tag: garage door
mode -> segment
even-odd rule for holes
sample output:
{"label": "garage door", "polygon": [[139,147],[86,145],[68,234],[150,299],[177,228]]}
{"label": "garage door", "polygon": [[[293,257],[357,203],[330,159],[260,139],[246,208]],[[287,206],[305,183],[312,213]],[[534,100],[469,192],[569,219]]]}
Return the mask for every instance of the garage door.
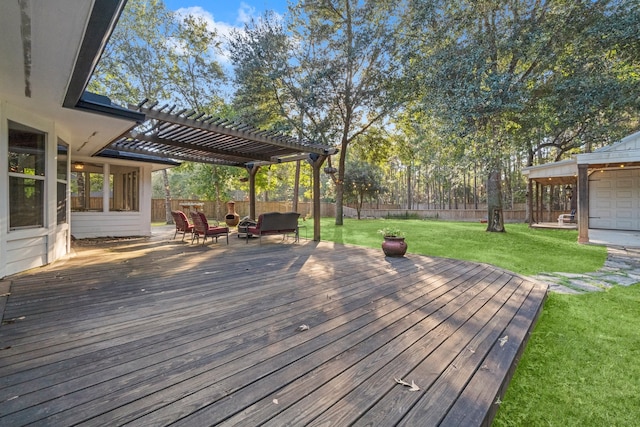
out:
{"label": "garage door", "polygon": [[614,170],[596,171],[589,176],[589,228],[627,230],[640,230],[640,169],[628,169],[626,170]]}

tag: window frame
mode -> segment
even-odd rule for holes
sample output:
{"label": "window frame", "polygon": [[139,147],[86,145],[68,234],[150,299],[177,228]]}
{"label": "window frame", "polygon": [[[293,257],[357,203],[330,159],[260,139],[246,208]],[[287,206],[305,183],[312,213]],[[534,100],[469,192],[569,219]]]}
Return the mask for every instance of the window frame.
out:
{"label": "window frame", "polygon": [[[8,206],[8,232],[30,229],[39,229],[47,227],[47,217],[46,213],[47,195],[47,171],[48,133],[39,129],[24,124],[14,120],[7,119],[7,150],[8,186],[7,202]],[[36,195],[39,199],[39,212],[33,217],[37,219],[34,223],[21,225],[13,225],[15,212],[14,211],[16,201],[12,199],[12,193],[13,187],[11,183],[17,179],[24,181],[31,180],[36,181]],[[24,170],[20,171],[12,171],[11,162],[11,153],[17,153],[17,150],[12,151],[12,144],[11,131],[14,130],[25,132],[30,132],[41,137],[41,140],[36,144],[41,145],[34,150],[36,156],[41,156],[41,158],[36,157],[35,161],[36,165],[33,169],[33,173],[25,173]]]}

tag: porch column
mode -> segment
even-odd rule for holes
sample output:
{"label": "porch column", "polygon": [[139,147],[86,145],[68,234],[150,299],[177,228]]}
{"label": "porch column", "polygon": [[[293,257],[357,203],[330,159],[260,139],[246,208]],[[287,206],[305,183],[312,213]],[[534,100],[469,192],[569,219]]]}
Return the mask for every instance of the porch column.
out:
{"label": "porch column", "polygon": [[250,207],[249,217],[256,220],[256,204],[255,181],[255,177],[260,167],[252,164],[248,164],[246,167],[249,174],[249,201]]}
{"label": "porch column", "polygon": [[577,210],[578,226],[578,243],[589,243],[589,238],[588,232],[589,226],[589,200],[588,193],[589,195],[588,182],[588,164],[578,164],[578,180],[577,184],[578,204]]}
{"label": "porch column", "polygon": [[536,212],[537,214],[536,219],[536,223],[538,223],[542,221],[542,203],[543,205],[542,196],[542,185],[538,182],[536,182]]}
{"label": "porch column", "polygon": [[528,223],[530,227],[534,222],[534,218],[533,191],[533,181],[532,179],[528,179],[527,186],[527,199],[528,219]]}

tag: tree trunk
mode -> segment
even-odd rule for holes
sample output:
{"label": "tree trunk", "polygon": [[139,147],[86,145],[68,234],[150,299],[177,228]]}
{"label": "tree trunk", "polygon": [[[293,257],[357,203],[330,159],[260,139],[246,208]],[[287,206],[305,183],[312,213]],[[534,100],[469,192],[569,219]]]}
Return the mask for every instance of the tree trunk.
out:
{"label": "tree trunk", "polygon": [[335,186],[336,188],[336,210],[335,225],[343,225],[343,184],[341,179],[339,177],[339,182],[336,182]]}
{"label": "tree trunk", "polygon": [[342,139],[341,148],[339,154],[338,178],[335,183],[336,197],[336,210],[335,225],[339,226],[343,225],[343,211],[344,189],[344,180],[347,148],[349,143],[345,132]]}
{"label": "tree trunk", "polygon": [[501,187],[501,168],[494,165],[488,176],[487,187],[487,199],[488,211],[487,232],[505,232],[504,226],[502,200]]}
{"label": "tree trunk", "polygon": [[406,175],[407,195],[407,210],[411,210],[413,206],[413,201],[412,180],[412,172],[413,174],[412,168],[410,163],[407,167],[407,172],[406,170],[407,176]]}
{"label": "tree trunk", "polygon": [[173,224],[173,218],[171,214],[171,198],[169,182],[168,174],[166,169],[162,169],[163,182],[165,195],[165,215],[167,224]]}

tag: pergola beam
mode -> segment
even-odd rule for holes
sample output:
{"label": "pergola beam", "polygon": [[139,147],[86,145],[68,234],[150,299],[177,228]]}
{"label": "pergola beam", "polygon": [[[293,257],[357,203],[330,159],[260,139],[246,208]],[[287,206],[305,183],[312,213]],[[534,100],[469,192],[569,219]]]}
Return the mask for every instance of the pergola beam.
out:
{"label": "pergola beam", "polygon": [[200,121],[185,117],[167,113],[135,105],[129,105],[129,109],[136,109],[144,114],[149,119],[154,119],[179,125],[215,133],[271,146],[298,150],[323,155],[330,155],[336,152],[335,148],[319,147],[309,144],[304,144],[293,138],[284,136],[276,137],[265,136],[264,132],[252,127],[247,127],[252,131],[248,131],[246,127],[241,127],[242,130],[205,121]]}
{"label": "pergola beam", "polygon": [[244,161],[261,160],[267,162],[271,160],[271,157],[257,153],[251,154],[251,155],[232,150],[225,150],[213,147],[178,141],[171,139],[163,138],[152,135],[141,134],[134,132],[129,132],[126,137],[136,140],[148,142],[154,144],[164,145],[181,148],[189,150],[195,150],[218,155],[230,158],[239,159],[238,162]]}

